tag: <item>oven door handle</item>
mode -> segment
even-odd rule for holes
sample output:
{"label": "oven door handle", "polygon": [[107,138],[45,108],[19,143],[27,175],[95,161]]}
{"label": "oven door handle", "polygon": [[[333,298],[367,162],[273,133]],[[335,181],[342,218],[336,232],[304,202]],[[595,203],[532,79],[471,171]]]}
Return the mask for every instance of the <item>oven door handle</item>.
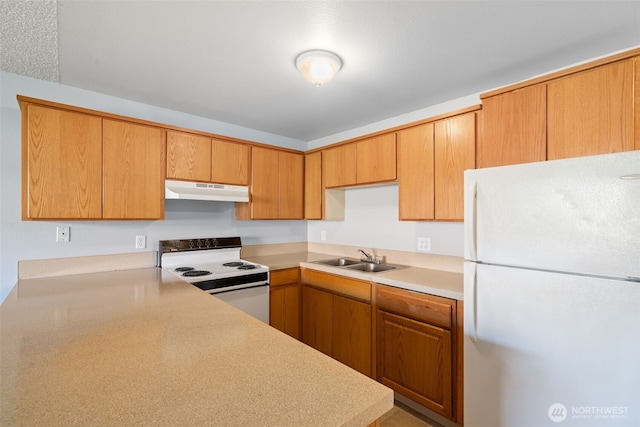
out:
{"label": "oven door handle", "polygon": [[271,285],[267,282],[262,283],[254,283],[237,285],[233,285],[212,289],[205,291],[213,295],[215,294],[219,294],[223,293],[249,289],[263,287]]}

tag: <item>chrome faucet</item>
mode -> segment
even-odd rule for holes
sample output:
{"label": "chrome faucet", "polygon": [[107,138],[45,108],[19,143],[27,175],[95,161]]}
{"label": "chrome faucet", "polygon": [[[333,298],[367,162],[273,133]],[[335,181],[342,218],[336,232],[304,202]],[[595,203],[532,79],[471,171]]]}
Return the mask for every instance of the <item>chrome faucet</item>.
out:
{"label": "chrome faucet", "polygon": [[361,257],[361,261],[373,263],[375,262],[374,258],[370,255],[365,252],[361,249],[357,250],[365,256],[363,257],[365,258]]}

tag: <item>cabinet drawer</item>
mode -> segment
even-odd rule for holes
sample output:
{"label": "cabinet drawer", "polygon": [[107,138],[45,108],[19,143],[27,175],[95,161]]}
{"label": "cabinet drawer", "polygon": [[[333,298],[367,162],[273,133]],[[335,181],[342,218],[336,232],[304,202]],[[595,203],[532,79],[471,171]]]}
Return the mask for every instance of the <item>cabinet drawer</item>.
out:
{"label": "cabinet drawer", "polygon": [[376,305],[380,308],[392,312],[417,320],[440,326],[446,328],[451,329],[453,324],[453,317],[455,314],[456,301],[451,299],[429,295],[397,288],[381,285],[376,285]]}
{"label": "cabinet drawer", "polygon": [[296,283],[299,281],[299,267],[294,268],[272,271],[270,273],[270,286],[275,286],[287,284]]}
{"label": "cabinet drawer", "polygon": [[339,294],[366,302],[371,302],[371,285],[369,282],[331,274],[308,269],[302,269],[302,283],[327,290],[336,294]]}

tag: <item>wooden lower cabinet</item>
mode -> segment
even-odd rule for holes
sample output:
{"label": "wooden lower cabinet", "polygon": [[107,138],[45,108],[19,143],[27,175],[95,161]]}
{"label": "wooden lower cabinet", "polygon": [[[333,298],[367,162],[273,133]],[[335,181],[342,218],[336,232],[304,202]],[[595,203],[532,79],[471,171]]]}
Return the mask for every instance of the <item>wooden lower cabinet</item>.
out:
{"label": "wooden lower cabinet", "polygon": [[[303,322],[303,342],[368,376],[372,376],[372,308],[370,302],[370,283],[315,271],[303,271],[302,279],[303,285]],[[365,299],[368,291],[369,300]]]}
{"label": "wooden lower cabinet", "polygon": [[459,330],[461,319],[457,312],[457,302],[454,300],[376,284],[375,306],[376,320],[376,379],[404,396],[453,421],[458,421],[462,412],[455,405],[461,402],[461,378],[456,371],[462,367],[462,363],[458,363],[458,352]]}
{"label": "wooden lower cabinet", "polygon": [[270,325],[296,339],[301,339],[301,290],[299,278],[299,267],[273,271],[270,274]]}

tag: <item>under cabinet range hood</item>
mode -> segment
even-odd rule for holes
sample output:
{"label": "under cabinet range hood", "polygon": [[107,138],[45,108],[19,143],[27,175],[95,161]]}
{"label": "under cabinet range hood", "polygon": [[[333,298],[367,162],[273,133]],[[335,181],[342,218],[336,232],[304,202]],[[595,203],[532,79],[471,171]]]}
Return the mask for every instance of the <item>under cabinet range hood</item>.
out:
{"label": "under cabinet range hood", "polygon": [[165,180],[165,199],[201,200],[210,201],[245,202],[249,202],[249,190],[247,186],[240,186],[220,184],[169,180]]}

